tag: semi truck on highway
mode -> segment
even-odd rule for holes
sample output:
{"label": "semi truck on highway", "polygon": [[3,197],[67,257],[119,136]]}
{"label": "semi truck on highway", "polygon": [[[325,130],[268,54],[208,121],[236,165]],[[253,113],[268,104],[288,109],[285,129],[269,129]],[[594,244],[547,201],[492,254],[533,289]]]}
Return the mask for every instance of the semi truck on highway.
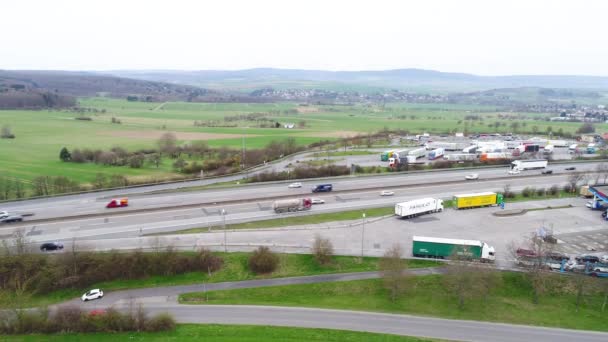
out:
{"label": "semi truck on highway", "polygon": [[276,213],[291,212],[302,211],[311,209],[312,205],[312,200],[309,198],[303,198],[299,199],[290,199],[278,200],[273,203],[273,209]]}
{"label": "semi truck on highway", "polygon": [[419,216],[425,214],[431,213],[440,212],[444,209],[443,204],[443,200],[439,199],[429,198],[423,198],[395,204],[395,214],[401,218],[409,218]]}
{"label": "semi truck on highway", "polygon": [[454,207],[457,209],[466,209],[489,206],[500,205],[504,203],[503,195],[498,193],[492,192],[484,192],[482,193],[478,193],[464,194],[454,195],[453,202],[454,200]]}
{"label": "semi truck on highway", "polygon": [[511,169],[513,170],[522,171],[534,169],[543,169],[547,167],[548,163],[548,161],[544,159],[533,159],[529,160],[516,160],[511,163]]}
{"label": "semi truck on highway", "polygon": [[122,198],[120,199],[112,199],[106,206],[106,208],[110,208],[127,207],[128,205],[128,199],[126,198]]}
{"label": "semi truck on highway", "polygon": [[482,261],[483,262],[495,262],[495,251],[494,247],[490,246],[486,243],[478,240],[470,240],[413,236],[413,244],[412,253],[414,257],[434,258],[443,259],[449,259],[455,257]]}

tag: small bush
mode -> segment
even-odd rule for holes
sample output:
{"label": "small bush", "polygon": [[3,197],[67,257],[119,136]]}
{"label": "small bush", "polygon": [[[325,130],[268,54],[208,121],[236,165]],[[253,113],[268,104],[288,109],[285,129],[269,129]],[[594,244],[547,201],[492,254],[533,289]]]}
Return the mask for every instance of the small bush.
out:
{"label": "small bush", "polygon": [[541,197],[546,195],[546,191],[545,188],[538,188],[536,191],[537,196],[540,196]]}
{"label": "small bush", "polygon": [[569,184],[565,184],[563,187],[563,191],[567,192],[569,192],[567,193],[572,192],[572,186]]}
{"label": "small bush", "polygon": [[548,193],[553,196],[555,196],[559,194],[559,186],[555,185],[554,185],[549,188]]}
{"label": "small bush", "polygon": [[525,187],[522,191],[522,196],[527,198],[534,195],[535,189],[530,187]]}
{"label": "small bush", "polygon": [[327,264],[330,262],[333,255],[333,246],[330,240],[322,238],[316,234],[312,249],[313,254],[315,259],[318,264],[323,265]]}
{"label": "small bush", "polygon": [[260,246],[250,257],[248,263],[251,271],[257,274],[262,274],[271,273],[277,269],[279,263],[279,259],[277,255],[271,252],[269,248],[264,246]]}
{"label": "small bush", "polygon": [[151,332],[167,331],[175,329],[176,324],[174,318],[167,313],[161,313],[152,318],[147,322],[145,326],[145,330]]}
{"label": "small bush", "polygon": [[202,248],[197,254],[197,261],[199,269],[204,272],[215,272],[221,269],[223,265],[224,260],[220,257],[213,255],[212,252],[206,249]]}

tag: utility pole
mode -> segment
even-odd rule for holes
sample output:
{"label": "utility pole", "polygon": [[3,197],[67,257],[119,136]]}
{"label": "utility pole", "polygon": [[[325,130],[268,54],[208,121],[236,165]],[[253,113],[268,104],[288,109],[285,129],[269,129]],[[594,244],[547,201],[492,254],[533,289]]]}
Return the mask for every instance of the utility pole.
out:
{"label": "utility pole", "polygon": [[246,164],[245,163],[245,153],[246,149],[245,142],[245,128],[243,128],[242,137],[242,153],[241,164],[241,168],[244,169]]}
{"label": "utility pole", "polygon": [[363,258],[364,252],[364,239],[365,225],[365,221],[366,215],[364,212],[362,215],[363,221],[362,225],[361,242],[361,258]]}
{"label": "utility pole", "polygon": [[225,252],[227,252],[227,237],[225,219],[225,213],[226,215],[225,209],[222,209],[221,211],[222,219],[222,223],[224,234],[224,242]]}

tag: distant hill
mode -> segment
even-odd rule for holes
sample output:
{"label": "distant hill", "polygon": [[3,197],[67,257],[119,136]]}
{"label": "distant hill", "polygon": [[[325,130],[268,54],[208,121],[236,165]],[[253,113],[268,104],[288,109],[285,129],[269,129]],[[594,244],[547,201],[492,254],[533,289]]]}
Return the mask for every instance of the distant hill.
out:
{"label": "distant hill", "polygon": [[[126,78],[85,72],[47,71],[14,71],[0,70],[0,100],[4,100],[4,106],[0,103],[0,108],[12,108],[16,104],[23,104],[17,108],[32,107],[44,107],[42,101],[34,100],[44,94],[54,97],[58,100],[49,102],[47,107],[70,105],[68,98],[80,96],[96,96],[101,94],[112,97],[125,98],[129,96],[145,101],[164,101],[171,100],[194,101],[211,96],[217,96],[216,92],[194,86]],[[28,99],[27,103],[18,102],[15,98]]]}
{"label": "distant hill", "polygon": [[381,89],[395,88],[405,90],[419,90],[447,92],[462,91],[477,91],[501,88],[511,88],[528,87],[608,90],[608,77],[564,75],[484,76],[461,73],[450,73],[418,69],[402,69],[379,71],[335,71],[259,68],[233,71],[215,71],[211,70],[191,71],[153,70],[134,71],[128,70],[110,71],[105,73],[117,76],[179,84],[189,84],[214,89],[245,89],[269,87],[278,88],[315,88],[336,90],[341,87],[352,89],[371,87]]}

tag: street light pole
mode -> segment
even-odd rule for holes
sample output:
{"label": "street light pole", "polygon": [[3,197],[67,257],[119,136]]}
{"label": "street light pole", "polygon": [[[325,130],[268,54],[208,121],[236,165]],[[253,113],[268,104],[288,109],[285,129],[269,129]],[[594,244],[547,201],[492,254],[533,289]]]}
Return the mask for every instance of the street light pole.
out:
{"label": "street light pole", "polygon": [[366,214],[364,213],[362,214],[363,222],[362,226],[361,243],[361,258],[363,258],[364,252],[364,238],[365,226],[365,222]]}
{"label": "street light pole", "polygon": [[224,242],[225,252],[227,252],[227,237],[226,230],[225,217],[225,213],[226,215],[225,209],[222,209],[221,211],[222,219],[222,223],[224,234]]}

